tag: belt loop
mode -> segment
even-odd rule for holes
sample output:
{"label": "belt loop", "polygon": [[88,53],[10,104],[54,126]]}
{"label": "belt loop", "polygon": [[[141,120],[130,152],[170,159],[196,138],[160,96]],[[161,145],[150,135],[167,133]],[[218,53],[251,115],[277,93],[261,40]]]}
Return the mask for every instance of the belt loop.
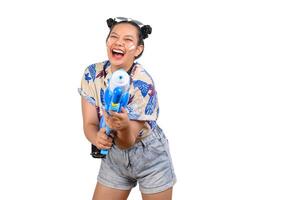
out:
{"label": "belt loop", "polygon": [[126,154],[128,162],[127,168],[131,167],[130,154],[128,150],[126,150]]}
{"label": "belt loop", "polygon": [[144,147],[145,149],[146,145],[144,141],[143,140],[142,138],[140,141],[144,150]]}

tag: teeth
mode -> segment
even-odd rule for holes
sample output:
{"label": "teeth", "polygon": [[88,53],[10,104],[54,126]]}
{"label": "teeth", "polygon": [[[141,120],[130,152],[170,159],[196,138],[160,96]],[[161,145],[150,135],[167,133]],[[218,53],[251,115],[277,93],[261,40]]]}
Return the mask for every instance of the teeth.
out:
{"label": "teeth", "polygon": [[113,49],[113,52],[117,53],[124,54],[123,51],[119,50]]}

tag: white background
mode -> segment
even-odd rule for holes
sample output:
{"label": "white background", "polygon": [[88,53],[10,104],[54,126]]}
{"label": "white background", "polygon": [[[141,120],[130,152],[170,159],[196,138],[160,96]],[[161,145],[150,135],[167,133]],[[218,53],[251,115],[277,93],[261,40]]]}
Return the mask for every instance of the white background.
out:
{"label": "white background", "polygon": [[[105,22],[107,18],[117,16],[132,17],[152,26],[154,31],[145,42],[145,51],[140,61],[153,77],[159,95],[160,111],[159,123],[168,137],[178,181],[174,188],[174,199],[234,200],[301,199],[301,141],[300,137],[301,129],[300,60],[301,50],[300,7],[296,1],[269,1],[265,0],[243,1],[137,1],[64,1],[13,0],[0,3],[0,67],[1,71],[0,136],[0,200],[17,199],[91,199],[96,181],[100,160],[90,158],[90,146],[82,131],[80,97],[77,92],[84,68],[90,64],[106,60],[105,41],[108,30]],[[137,186],[128,199],[141,199]]]}

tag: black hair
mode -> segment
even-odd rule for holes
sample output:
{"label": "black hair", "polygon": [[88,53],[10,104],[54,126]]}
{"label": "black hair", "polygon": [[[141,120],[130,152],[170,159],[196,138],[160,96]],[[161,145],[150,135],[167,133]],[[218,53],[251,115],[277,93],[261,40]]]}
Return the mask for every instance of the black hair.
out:
{"label": "black hair", "polygon": [[[110,29],[110,31],[106,39],[106,41],[107,41],[113,29],[117,24],[126,23],[133,25],[135,27],[136,27],[138,34],[138,45],[140,45],[144,46],[144,39],[148,38],[148,35],[152,33],[152,29],[150,25],[144,25],[141,27],[134,21],[122,21],[118,22],[115,20],[111,18],[110,17],[107,21],[107,24]],[[143,48],[141,53],[136,57],[134,58],[137,59],[143,54],[144,48]]]}

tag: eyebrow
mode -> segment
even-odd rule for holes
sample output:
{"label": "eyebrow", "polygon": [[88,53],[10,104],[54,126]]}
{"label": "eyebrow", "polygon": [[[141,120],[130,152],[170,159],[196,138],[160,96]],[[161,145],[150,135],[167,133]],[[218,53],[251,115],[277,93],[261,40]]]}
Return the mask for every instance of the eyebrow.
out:
{"label": "eyebrow", "polygon": [[[127,37],[134,38],[132,35],[126,35],[123,37]],[[111,32],[111,34],[114,34],[119,36],[120,35],[115,32]]]}
{"label": "eyebrow", "polygon": [[115,34],[118,35],[116,32],[111,32],[111,34]]}
{"label": "eyebrow", "polygon": [[135,39],[134,38],[134,37],[130,35],[126,35],[125,38]]}

